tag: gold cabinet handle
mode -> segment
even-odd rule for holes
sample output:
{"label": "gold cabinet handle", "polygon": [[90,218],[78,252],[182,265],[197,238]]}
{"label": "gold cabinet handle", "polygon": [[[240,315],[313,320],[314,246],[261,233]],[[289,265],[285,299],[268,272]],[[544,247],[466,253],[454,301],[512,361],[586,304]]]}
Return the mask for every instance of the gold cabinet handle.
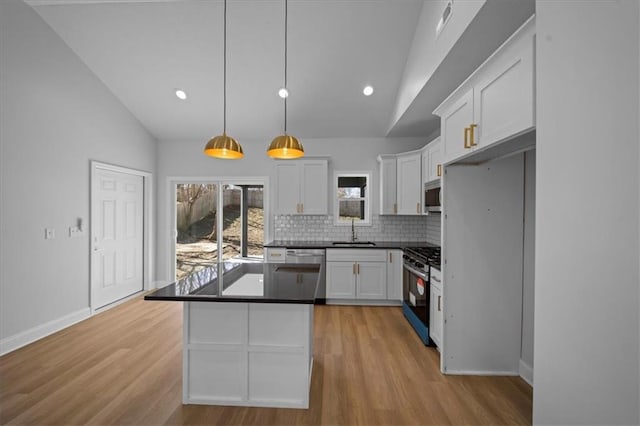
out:
{"label": "gold cabinet handle", "polygon": [[300,213],[300,205],[301,204],[297,203],[296,208],[296,212],[299,213]]}
{"label": "gold cabinet handle", "polygon": [[469,127],[465,127],[464,132],[464,148],[466,149],[470,148],[469,141],[469,135],[470,129]]}
{"label": "gold cabinet handle", "polygon": [[469,147],[476,146],[477,144],[474,139],[475,128],[477,128],[477,124],[471,124],[469,128],[470,137],[469,140]]}
{"label": "gold cabinet handle", "polygon": [[273,253],[269,255],[272,257],[281,257],[281,254],[279,253]]}
{"label": "gold cabinet handle", "polygon": [[440,311],[441,311],[441,297],[439,294],[438,299],[438,306],[437,310]]}
{"label": "gold cabinet handle", "polygon": [[393,211],[395,215],[396,213],[397,215],[397,204],[394,203]]}
{"label": "gold cabinet handle", "polygon": [[417,214],[420,214],[420,202],[418,202],[417,205]]}
{"label": "gold cabinet handle", "polygon": [[437,166],[437,176],[440,177],[442,176],[442,166],[443,165],[439,164]]}
{"label": "gold cabinet handle", "polygon": [[355,262],[352,266],[354,276],[356,273],[356,264]]}
{"label": "gold cabinet handle", "polygon": [[390,251],[389,256],[389,263],[392,263],[392,254]]}
{"label": "gold cabinet handle", "polygon": [[360,266],[357,262],[356,266],[357,264],[357,273],[359,276],[360,272]]}

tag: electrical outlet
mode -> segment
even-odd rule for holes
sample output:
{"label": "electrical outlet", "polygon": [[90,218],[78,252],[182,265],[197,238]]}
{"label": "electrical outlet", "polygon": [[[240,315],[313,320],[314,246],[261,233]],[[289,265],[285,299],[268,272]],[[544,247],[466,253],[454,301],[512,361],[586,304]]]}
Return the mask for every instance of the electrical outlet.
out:
{"label": "electrical outlet", "polygon": [[55,239],[55,229],[53,228],[45,228],[45,239]]}

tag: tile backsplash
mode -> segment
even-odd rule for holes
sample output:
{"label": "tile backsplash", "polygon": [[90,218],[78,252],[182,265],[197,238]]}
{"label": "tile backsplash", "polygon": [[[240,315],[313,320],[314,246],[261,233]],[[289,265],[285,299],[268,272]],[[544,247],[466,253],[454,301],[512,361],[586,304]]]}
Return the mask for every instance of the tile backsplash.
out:
{"label": "tile backsplash", "polygon": [[[356,226],[356,233],[358,241],[427,241],[434,244],[440,244],[440,213],[427,216],[388,216],[372,215],[372,226]],[[274,219],[274,240],[321,241],[349,241],[351,237],[351,226],[336,226],[332,215],[276,215]]]}

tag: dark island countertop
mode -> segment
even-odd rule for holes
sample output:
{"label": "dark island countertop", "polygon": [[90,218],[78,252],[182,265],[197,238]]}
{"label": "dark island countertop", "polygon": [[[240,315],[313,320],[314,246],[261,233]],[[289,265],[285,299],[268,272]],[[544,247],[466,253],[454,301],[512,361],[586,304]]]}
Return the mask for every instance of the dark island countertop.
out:
{"label": "dark island countertop", "polygon": [[[438,247],[440,246],[422,241],[370,241],[376,245],[356,244],[346,244],[334,245],[334,241],[307,241],[285,240],[275,240],[263,245],[264,247],[275,248],[304,249],[350,248],[377,249],[399,249],[415,247]],[[349,243],[345,241],[344,243]]]}
{"label": "dark island countertop", "polygon": [[181,301],[225,302],[276,303],[311,304],[315,303],[321,269],[324,268],[324,264],[295,264],[251,263],[221,262],[146,295],[144,300]]}

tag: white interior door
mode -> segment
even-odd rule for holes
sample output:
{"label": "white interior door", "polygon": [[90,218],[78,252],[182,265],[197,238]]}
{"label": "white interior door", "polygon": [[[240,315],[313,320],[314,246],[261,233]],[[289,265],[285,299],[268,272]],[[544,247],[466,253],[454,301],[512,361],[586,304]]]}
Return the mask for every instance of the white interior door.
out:
{"label": "white interior door", "polygon": [[92,308],[97,309],[142,290],[143,286],[143,223],[144,207],[143,203],[144,187],[142,176],[97,168],[92,183],[92,212],[91,216],[92,236]]}

